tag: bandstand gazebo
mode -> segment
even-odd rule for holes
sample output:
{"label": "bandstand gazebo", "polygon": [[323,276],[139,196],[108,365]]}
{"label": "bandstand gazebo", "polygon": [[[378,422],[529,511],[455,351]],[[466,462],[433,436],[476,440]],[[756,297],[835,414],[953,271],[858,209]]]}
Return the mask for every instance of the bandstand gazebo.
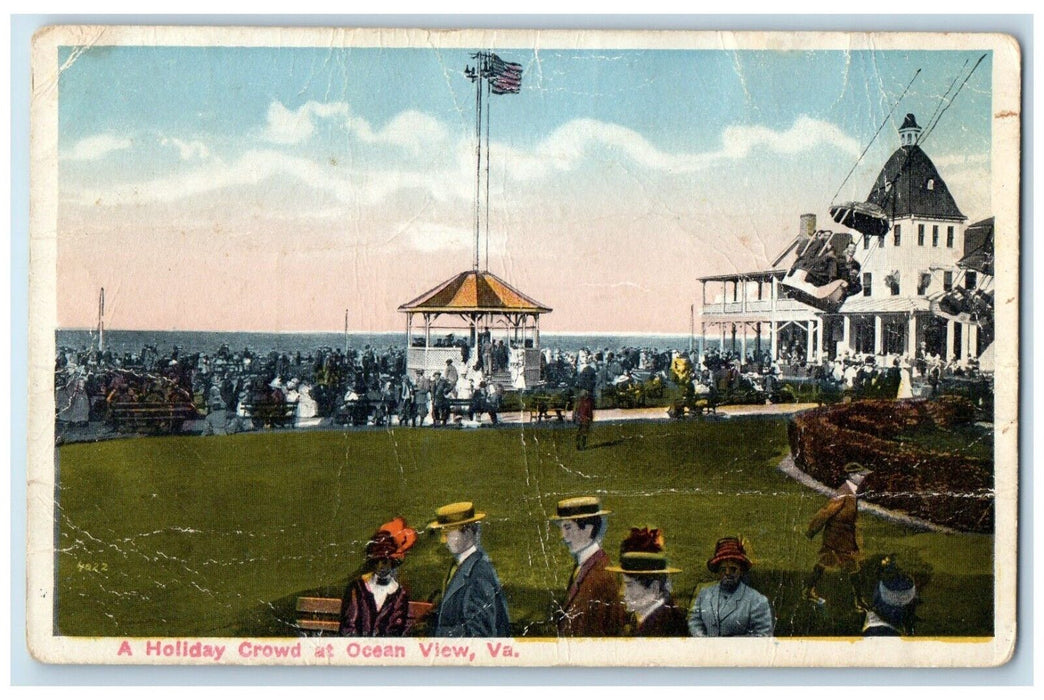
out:
{"label": "bandstand gazebo", "polygon": [[520,388],[531,387],[540,383],[540,315],[553,310],[520,292],[489,271],[470,270],[457,275],[399,307],[399,311],[406,314],[407,366],[408,371],[422,370],[427,375],[445,368],[446,360],[452,359],[460,372],[464,353],[468,356],[468,364],[473,366],[481,362],[482,343],[487,337],[494,344],[502,342],[509,352],[509,368],[499,370],[489,379],[500,384]]}

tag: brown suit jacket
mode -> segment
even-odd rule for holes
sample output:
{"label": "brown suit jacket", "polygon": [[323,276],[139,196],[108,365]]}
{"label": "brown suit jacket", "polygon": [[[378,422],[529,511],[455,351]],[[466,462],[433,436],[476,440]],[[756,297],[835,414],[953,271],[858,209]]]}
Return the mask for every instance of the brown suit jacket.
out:
{"label": "brown suit jacket", "polygon": [[567,592],[558,626],[559,636],[587,637],[620,636],[626,621],[626,612],[619,595],[620,582],[617,576],[605,570],[611,561],[605,551],[600,549],[584,563]]}

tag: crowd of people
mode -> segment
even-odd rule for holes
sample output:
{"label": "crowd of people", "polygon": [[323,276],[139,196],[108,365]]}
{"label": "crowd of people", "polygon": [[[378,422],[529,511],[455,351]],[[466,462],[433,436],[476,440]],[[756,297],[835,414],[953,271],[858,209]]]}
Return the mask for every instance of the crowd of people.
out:
{"label": "crowd of people", "polygon": [[[668,559],[662,530],[633,527],[620,544],[617,565],[602,546],[610,512],[595,495],[560,499],[551,518],[575,564],[551,615],[559,637],[772,637],[777,623],[771,599],[751,586],[748,575],[754,564],[741,537],[721,536],[705,565],[715,581],[694,591],[688,609],[679,604],[672,591],[671,575],[681,572]],[[410,612],[409,594],[397,575],[418,535],[400,516],[380,527],[366,545],[364,564],[350,576],[342,601],[340,635],[349,636],[511,637],[508,600],[491,559],[481,547],[482,521],[487,517],[468,501],[439,507],[427,530],[438,532],[452,559],[442,587]],[[826,505],[813,516],[807,534],[812,539],[822,532],[822,547],[801,595],[808,604],[819,607],[828,605],[815,588],[827,571],[841,571],[852,584],[854,608],[863,615],[862,633],[866,636],[912,636],[919,596],[912,578],[891,558],[879,566],[871,595],[864,585],[857,527],[857,496],[861,483],[872,473],[857,463],[845,465],[846,479]]]}
{"label": "crowd of people", "polygon": [[[478,357],[468,357],[465,342],[459,359],[448,359],[444,368],[436,372],[407,371],[406,351],[401,347],[349,349],[322,347],[308,353],[277,351],[257,355],[248,348],[235,352],[225,343],[212,352],[184,352],[176,346],[162,353],[153,345],[145,345],[138,354],[60,347],[54,368],[58,423],[85,426],[91,421],[111,422],[114,404],[161,404],[195,406],[205,433],[233,432],[276,424],[305,427],[333,421],[352,425],[479,425],[487,414],[489,423],[497,424],[506,388],[501,375],[510,356],[502,341],[480,336]],[[671,391],[680,392],[683,400],[723,401],[741,394],[772,402],[788,382],[813,382],[825,392],[846,393],[858,397],[904,398],[935,395],[949,378],[981,383],[989,391],[989,378],[979,371],[975,358],[942,358],[922,348],[915,356],[847,353],[818,363],[807,361],[797,350],[783,346],[776,361],[766,352],[746,354],[714,349],[702,354],[684,350],[626,346],[614,350],[582,348],[574,353],[546,347],[540,352],[540,391],[565,392],[573,400],[585,391],[596,407],[636,407],[662,400]],[[463,341],[449,338],[445,342],[459,345]]]}
{"label": "crowd of people", "polygon": [[274,351],[260,355],[247,348],[236,352],[223,343],[215,352],[185,352],[176,346],[163,354],[153,345],[145,345],[140,352],[117,352],[59,347],[55,363],[56,417],[59,423],[83,426],[94,420],[109,425],[116,405],[159,404],[194,406],[203,417],[204,432],[233,432],[265,424],[268,417],[287,415],[295,426],[314,425],[320,418],[334,416],[352,392],[373,395],[391,391],[392,378],[406,374],[405,350],[397,346],[381,350],[368,346],[359,351],[324,347],[308,353]]}

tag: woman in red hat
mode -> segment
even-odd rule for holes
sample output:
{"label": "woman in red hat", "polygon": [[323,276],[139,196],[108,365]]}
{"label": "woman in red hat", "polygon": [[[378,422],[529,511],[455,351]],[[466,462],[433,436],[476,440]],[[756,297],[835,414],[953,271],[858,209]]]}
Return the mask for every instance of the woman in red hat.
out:
{"label": "woman in red hat", "polygon": [[700,591],[696,597],[688,619],[688,628],[693,637],[772,636],[774,627],[773,613],[768,599],[743,581],[752,564],[740,539],[726,536],[717,542],[714,555],[707,563],[708,570],[719,575],[719,582]]}
{"label": "woman in red hat", "polygon": [[340,635],[345,636],[376,637],[381,636],[403,636],[407,630],[409,607],[409,597],[407,591],[397,582],[396,573],[407,552],[417,540],[417,533],[407,526],[404,518],[398,517],[382,525],[366,545],[366,562],[363,568],[363,573],[350,581],[343,597],[341,616]]}

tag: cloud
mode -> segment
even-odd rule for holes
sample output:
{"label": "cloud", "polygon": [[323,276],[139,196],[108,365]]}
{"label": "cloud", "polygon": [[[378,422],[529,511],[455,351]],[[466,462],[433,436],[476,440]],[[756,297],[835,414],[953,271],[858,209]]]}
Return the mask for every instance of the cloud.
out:
{"label": "cloud", "polygon": [[[78,193],[69,193],[84,204],[116,205],[124,203],[171,202],[234,187],[266,186],[266,201],[293,209],[313,206],[315,201],[292,194],[303,189],[327,195],[344,204],[377,206],[398,193],[413,192],[435,202],[470,201],[474,191],[474,153],[471,138],[450,139],[448,129],[432,116],[413,110],[402,111],[376,132],[366,120],[354,116],[346,103],[308,102],[293,111],[276,101],[270,104],[264,135],[270,141],[288,146],[311,137],[319,120],[337,120],[356,142],[392,146],[400,151],[381,153],[379,158],[352,158],[340,163],[305,155],[303,151],[267,147],[251,149],[227,163],[212,157],[204,143],[165,137],[163,144],[176,147],[183,160],[199,164],[147,182],[122,184],[100,190],[95,179]],[[747,159],[762,151],[791,155],[825,146],[858,156],[859,144],[832,124],[801,115],[786,131],[759,126],[731,126],[722,132],[719,148],[702,152],[664,151],[635,130],[590,118],[567,121],[530,150],[500,144],[493,144],[494,159],[503,162],[509,179],[552,183],[557,174],[608,162],[631,162],[650,172],[671,176],[704,170],[722,162]],[[286,203],[276,203],[281,190]]]}
{"label": "cloud", "polygon": [[834,124],[800,115],[789,129],[780,132],[763,126],[730,126],[723,129],[720,149],[703,152],[670,152],[659,149],[637,131],[618,125],[591,119],[576,119],[563,124],[531,152],[508,149],[507,157],[509,170],[516,179],[527,180],[548,177],[551,172],[575,170],[596,152],[606,153],[616,160],[624,158],[651,170],[674,173],[689,173],[705,169],[726,160],[743,160],[761,148],[778,154],[791,155],[823,146],[835,148],[856,157],[860,151],[860,144]]}
{"label": "cloud", "polygon": [[106,134],[101,134],[87,137],[77,142],[71,151],[63,157],[68,160],[83,161],[91,161],[100,160],[112,152],[129,148],[133,145],[133,141],[129,138]]}
{"label": "cloud", "polygon": [[210,152],[206,145],[199,141],[195,141],[187,142],[177,138],[171,137],[161,139],[161,144],[165,146],[173,146],[178,149],[180,158],[185,161],[192,160],[205,160],[210,157]]}
{"label": "cloud", "polygon": [[349,202],[354,199],[352,185],[345,177],[331,177],[321,164],[306,158],[292,156],[272,150],[253,150],[245,153],[237,160],[231,163],[212,161],[201,167],[145,182],[120,185],[101,191],[83,191],[78,197],[84,204],[99,201],[103,204],[116,205],[134,202],[169,202],[200,195],[230,187],[258,185],[274,177],[296,180],[315,190],[329,192],[342,201]]}
{"label": "cloud", "polygon": [[397,115],[380,130],[375,131],[367,120],[354,116],[349,104],[341,102],[331,103],[307,102],[294,110],[289,109],[277,100],[269,105],[266,124],[263,134],[264,138],[272,143],[293,145],[305,142],[315,133],[317,120],[332,121],[340,124],[348,133],[349,138],[368,144],[380,144],[397,146],[416,154],[445,140],[448,134],[444,126],[431,116],[415,110],[407,110]]}

